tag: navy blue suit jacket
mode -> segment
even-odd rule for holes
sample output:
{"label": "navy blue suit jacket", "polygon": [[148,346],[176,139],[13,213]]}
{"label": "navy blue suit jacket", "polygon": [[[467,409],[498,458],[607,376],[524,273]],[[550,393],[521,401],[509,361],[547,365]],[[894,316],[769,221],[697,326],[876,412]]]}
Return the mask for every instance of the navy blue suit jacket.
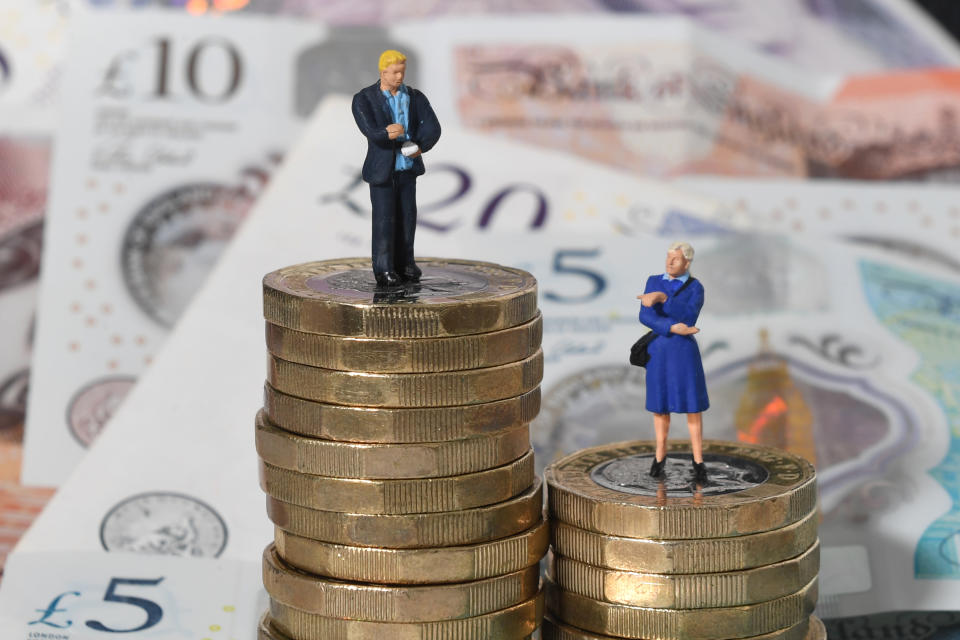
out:
{"label": "navy blue suit jacket", "polygon": [[[362,171],[362,179],[371,184],[383,184],[389,181],[394,169],[396,158],[396,152],[403,143],[398,139],[390,140],[386,131],[386,126],[393,123],[392,118],[388,117],[389,109],[387,101],[380,88],[380,80],[353,95],[352,112],[358,127],[368,141],[368,148]],[[422,92],[408,86],[410,102],[406,133],[410,140],[418,144],[422,153],[428,151],[438,142],[441,131],[440,125],[427,99]],[[422,175],[425,171],[422,158],[418,156],[413,161],[412,173],[417,176]]]}

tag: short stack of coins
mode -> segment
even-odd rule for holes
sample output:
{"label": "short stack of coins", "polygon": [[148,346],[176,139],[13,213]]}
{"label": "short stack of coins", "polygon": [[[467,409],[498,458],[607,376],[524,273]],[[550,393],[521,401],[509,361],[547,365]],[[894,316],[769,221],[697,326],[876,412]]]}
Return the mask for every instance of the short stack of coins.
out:
{"label": "short stack of coins", "polygon": [[528,426],[539,410],[543,361],[541,349],[542,323],[536,300],[536,281],[529,273],[488,263],[432,259],[417,261],[424,272],[420,282],[389,290],[378,290],[367,259],[348,259],[295,265],[268,274],[263,280],[268,364],[264,409],[256,417],[256,441],[269,518],[275,523],[275,540],[263,553],[264,581],[271,606],[260,622],[259,640],[434,640],[518,639],[531,637],[543,618],[539,565],[549,543],[549,530],[542,517],[542,485],[535,473]]}
{"label": "short stack of coins", "polygon": [[706,440],[703,457],[710,477],[705,484],[695,484],[689,442],[669,443],[664,476],[649,476],[655,448],[652,442],[627,442],[585,449],[553,463],[545,471],[552,532],[546,584],[547,614],[542,631],[544,640],[610,640],[616,638],[655,640],[823,640],[827,636],[822,622],[812,615],[816,604],[819,563],[818,519],[815,469],[803,458],[768,447]]}

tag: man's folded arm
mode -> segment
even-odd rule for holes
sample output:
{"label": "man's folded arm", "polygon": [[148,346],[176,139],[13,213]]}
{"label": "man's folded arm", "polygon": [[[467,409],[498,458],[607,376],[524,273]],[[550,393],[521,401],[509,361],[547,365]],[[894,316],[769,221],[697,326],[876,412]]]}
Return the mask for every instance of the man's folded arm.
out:
{"label": "man's folded arm", "polygon": [[388,134],[386,128],[377,126],[375,119],[370,111],[369,106],[365,98],[359,94],[354,96],[352,104],[352,112],[359,129],[368,140],[381,147],[388,149],[392,149],[396,147],[395,141],[390,139]]}

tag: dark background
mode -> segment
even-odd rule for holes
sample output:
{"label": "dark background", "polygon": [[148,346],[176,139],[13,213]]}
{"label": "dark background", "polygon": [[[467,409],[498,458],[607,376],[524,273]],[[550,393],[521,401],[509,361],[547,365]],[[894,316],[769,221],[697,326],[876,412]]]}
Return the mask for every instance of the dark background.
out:
{"label": "dark background", "polygon": [[945,28],[951,33],[955,40],[960,40],[960,0],[914,0],[916,4],[925,10]]}

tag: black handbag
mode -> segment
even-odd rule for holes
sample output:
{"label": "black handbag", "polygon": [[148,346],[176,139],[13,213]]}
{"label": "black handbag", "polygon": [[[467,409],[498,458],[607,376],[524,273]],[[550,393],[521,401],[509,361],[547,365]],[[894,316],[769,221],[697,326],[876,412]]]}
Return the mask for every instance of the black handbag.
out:
{"label": "black handbag", "polygon": [[[642,367],[646,367],[650,357],[648,351],[648,345],[658,336],[655,332],[651,330],[640,338],[631,346],[630,351],[629,361],[631,365]],[[676,296],[692,282],[696,279],[690,276],[672,296]]]}

